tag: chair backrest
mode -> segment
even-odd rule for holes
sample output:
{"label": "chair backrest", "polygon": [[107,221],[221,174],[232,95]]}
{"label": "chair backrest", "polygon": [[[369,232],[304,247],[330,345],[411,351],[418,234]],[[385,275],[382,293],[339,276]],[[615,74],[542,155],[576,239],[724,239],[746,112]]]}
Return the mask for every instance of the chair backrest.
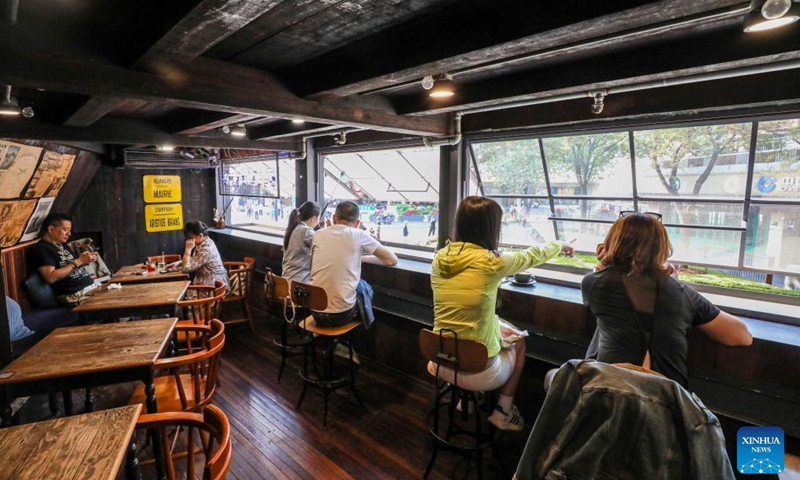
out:
{"label": "chair backrest", "polygon": [[[167,371],[174,376],[183,409],[198,411],[211,403],[216,389],[221,352],[225,342],[224,323],[217,319],[212,319],[208,326],[201,325],[179,326],[175,328],[176,332],[184,332],[187,338],[187,354],[179,356],[159,359],[154,363],[154,370]],[[189,374],[191,385],[192,405],[189,404],[189,399],[185,394],[184,378],[182,374]]]}
{"label": "chair backrest", "polygon": [[227,300],[235,299],[237,300],[245,298],[249,295],[251,289],[252,273],[255,267],[254,262],[242,261],[244,262],[232,261],[222,262],[229,274],[230,293]]}
{"label": "chair backrest", "polygon": [[488,360],[488,351],[485,345],[474,341],[458,339],[456,333],[451,330],[443,329],[438,333],[423,328],[420,332],[420,349],[425,359],[456,371],[466,373],[476,373],[485,370]]}
{"label": "chair backrest", "polygon": [[162,261],[162,256],[165,263],[172,263],[177,262],[182,260],[182,256],[179,254],[167,254],[163,255],[158,255],[148,256],[147,259],[151,262],[158,262]]}
{"label": "chair backrest", "polygon": [[[209,324],[212,318],[218,317],[218,307],[219,299],[215,296],[216,288],[210,285],[190,285],[187,290],[187,299],[178,301],[177,305],[182,313],[183,319],[190,320],[196,324]],[[224,284],[222,284],[223,289],[224,291]]]}
{"label": "chair backrest", "polygon": [[265,297],[268,301],[280,301],[290,296],[290,283],[288,279],[274,274],[271,269],[268,268],[265,273],[264,293]]}
{"label": "chair backrest", "polygon": [[[203,480],[221,480],[225,478],[231,463],[232,451],[229,421],[223,411],[214,405],[208,405],[202,413],[182,412],[172,412],[141,415],[137,422],[137,428],[143,430],[158,429],[161,433],[166,460],[167,478],[171,480],[178,478],[196,478],[196,469],[198,453],[204,457],[202,476]],[[174,452],[170,440],[177,434],[186,435],[184,444],[188,445],[187,451],[182,453]],[[176,470],[176,461],[185,461],[185,467]],[[197,439],[202,448],[198,450],[195,446]],[[196,437],[194,431],[199,432]]]}
{"label": "chair backrest", "polygon": [[305,309],[315,311],[323,311],[327,309],[328,303],[327,293],[323,287],[293,281],[291,284],[291,297],[294,304]]}

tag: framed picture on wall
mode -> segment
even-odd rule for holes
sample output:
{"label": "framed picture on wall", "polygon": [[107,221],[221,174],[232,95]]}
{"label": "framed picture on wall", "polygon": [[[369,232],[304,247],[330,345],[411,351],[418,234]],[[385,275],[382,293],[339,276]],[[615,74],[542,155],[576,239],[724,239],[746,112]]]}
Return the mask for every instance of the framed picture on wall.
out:
{"label": "framed picture on wall", "polygon": [[28,221],[27,225],[22,236],[18,242],[24,242],[35,239],[38,236],[39,230],[46,216],[48,215],[54,201],[56,197],[46,197],[38,200],[36,208]]}

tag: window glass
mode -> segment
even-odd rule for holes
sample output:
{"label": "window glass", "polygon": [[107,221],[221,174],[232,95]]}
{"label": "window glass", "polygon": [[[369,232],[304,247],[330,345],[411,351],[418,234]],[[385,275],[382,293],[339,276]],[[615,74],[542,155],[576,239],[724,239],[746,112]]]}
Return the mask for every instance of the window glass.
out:
{"label": "window glass", "polygon": [[640,131],[633,133],[636,156],[637,191],[640,196],[677,196],[743,198],[746,187],[751,126],[751,123],[741,124],[713,125]]}
{"label": "window glass", "polygon": [[407,148],[323,155],[325,197],[328,204],[325,216],[331,217],[339,201],[352,200],[359,204],[362,226],[382,242],[413,245],[433,248],[436,243],[438,227],[439,148]]}
{"label": "window glass", "polygon": [[800,205],[786,206],[776,206],[754,205],[750,207],[748,227],[746,238],[744,266],[771,271],[776,270],[793,273],[800,277]]}
{"label": "window glass", "polygon": [[674,251],[670,261],[681,263],[695,263],[707,265],[732,266],[738,265],[738,261],[742,232],[676,227],[668,227],[667,232]]}
{"label": "window glass", "polygon": [[672,202],[640,201],[638,209],[642,212],[652,212],[662,214],[662,223],[680,225],[691,225],[715,227],[744,227],[743,218],[743,203],[732,204],[714,203],[698,203],[690,201]]}
{"label": "window glass", "polygon": [[501,229],[501,245],[527,246],[555,239],[555,235],[552,223],[548,218],[550,217],[549,201],[545,199],[515,198],[500,198],[495,199],[501,206],[503,210]]}
{"label": "window glass", "polygon": [[[486,196],[496,194],[547,195],[547,189],[542,165],[541,156],[538,140],[534,139],[523,140],[503,141],[473,144],[473,149]],[[479,189],[470,189],[471,194],[480,195]],[[477,178],[473,182],[477,188]]]}
{"label": "window glass", "polygon": [[[223,203],[222,207],[230,213],[230,226],[246,226],[250,229],[277,232],[285,230],[289,215],[296,206],[295,160],[279,160],[273,161],[232,164],[225,177],[223,168],[220,173],[222,185],[226,180],[231,188],[227,192],[240,192],[242,195],[223,195],[227,190],[221,189]],[[276,194],[274,198],[245,195],[245,192],[266,191]],[[252,180],[253,176],[264,181],[260,186]],[[268,185],[267,190],[262,185]],[[239,186],[235,187],[238,180]]]}
{"label": "window glass", "polygon": [[800,200],[800,120],[793,119],[770,122],[763,122],[759,124],[758,137],[751,194],[752,198],[787,199]]}
{"label": "window glass", "polygon": [[633,204],[632,200],[575,199],[574,200],[556,199],[554,202],[554,209],[553,216],[559,218],[572,218],[598,220],[614,221],[618,218],[621,211],[633,210]]}
{"label": "window glass", "polygon": [[552,194],[558,196],[586,195],[595,196],[632,196],[632,178],[628,134],[624,132],[615,133],[549,138],[543,140],[544,150]]}
{"label": "window glass", "polygon": [[242,195],[268,197],[278,197],[278,177],[279,161],[275,159],[261,161],[249,162],[233,162],[229,163],[224,161],[220,171],[220,194],[225,195]]}

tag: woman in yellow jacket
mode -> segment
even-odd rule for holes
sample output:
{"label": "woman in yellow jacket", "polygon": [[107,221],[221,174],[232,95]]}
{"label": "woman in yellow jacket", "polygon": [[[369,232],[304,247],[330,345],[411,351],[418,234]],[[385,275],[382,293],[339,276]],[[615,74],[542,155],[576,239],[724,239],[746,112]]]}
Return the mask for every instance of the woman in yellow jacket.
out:
{"label": "woman in yellow jacket", "polygon": [[[498,429],[520,431],[525,423],[512,401],[523,371],[525,359],[525,341],[513,336],[513,330],[494,315],[498,287],[504,277],[543,263],[563,252],[568,255],[574,253],[571,246],[556,241],[540,246],[533,246],[524,251],[502,253],[497,251],[501,229],[502,209],[494,200],[473,196],[463,199],[456,212],[454,241],[438,251],[432,263],[431,281],[434,297],[434,331],[447,329],[455,331],[459,339],[476,341],[488,347],[489,363],[483,372],[471,374],[459,374],[458,383],[465,388],[476,391],[488,391],[501,388],[498,404],[489,419]],[[447,380],[452,371],[440,371],[440,376]],[[433,374],[433,367],[429,364],[429,371]]]}

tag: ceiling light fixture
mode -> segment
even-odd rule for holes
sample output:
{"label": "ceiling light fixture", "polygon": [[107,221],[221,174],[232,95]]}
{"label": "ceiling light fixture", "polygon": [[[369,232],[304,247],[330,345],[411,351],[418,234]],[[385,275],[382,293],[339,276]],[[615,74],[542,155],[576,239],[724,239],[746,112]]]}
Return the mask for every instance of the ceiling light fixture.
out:
{"label": "ceiling light fixture", "polygon": [[157,145],[157,150],[162,151],[170,151],[174,150],[175,147],[171,145],[159,145],[158,147]]}
{"label": "ceiling light fixture", "polygon": [[293,118],[292,123],[296,125],[301,125],[305,123],[305,120],[299,119],[294,119]]}
{"label": "ceiling light fixture", "polygon": [[794,23],[800,20],[800,3],[789,0],[752,0],[750,6],[750,10],[745,17],[744,24],[744,31],[749,33],[770,30]]}
{"label": "ceiling light fixture", "polygon": [[433,84],[429,91],[429,97],[437,99],[453,97],[455,93],[455,85],[452,80],[451,76],[445,73],[440,75],[435,79]]}
{"label": "ceiling light fixture", "polygon": [[190,160],[195,158],[195,154],[185,149],[181,149],[179,152],[179,155],[184,158]]}
{"label": "ceiling light fixture", "polygon": [[246,128],[242,125],[238,125],[234,127],[231,127],[230,132],[231,136],[241,137],[245,137],[247,134]]}
{"label": "ceiling light fixture", "polygon": [[11,97],[11,85],[5,85],[5,89],[3,97],[2,102],[0,102],[0,115],[6,115],[10,116],[15,115],[19,115],[21,112],[18,102],[16,98]]}

